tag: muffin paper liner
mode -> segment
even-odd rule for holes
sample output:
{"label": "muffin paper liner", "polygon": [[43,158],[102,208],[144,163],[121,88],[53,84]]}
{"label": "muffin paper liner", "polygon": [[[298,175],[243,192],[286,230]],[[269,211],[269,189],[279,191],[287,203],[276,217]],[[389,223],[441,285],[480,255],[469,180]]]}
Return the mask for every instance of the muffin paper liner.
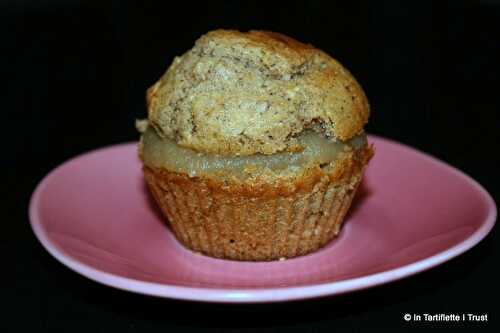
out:
{"label": "muffin paper liner", "polygon": [[353,169],[351,174],[341,180],[331,181],[329,177],[321,177],[307,189],[298,190],[287,195],[263,196],[251,196],[224,190],[218,190],[204,184],[199,178],[188,178],[182,183],[170,181],[168,170],[144,167],[145,179],[156,201],[167,218],[176,237],[185,247],[212,257],[237,260],[255,261],[274,260],[299,256],[312,252],[325,245],[337,235],[361,179],[362,169]]}

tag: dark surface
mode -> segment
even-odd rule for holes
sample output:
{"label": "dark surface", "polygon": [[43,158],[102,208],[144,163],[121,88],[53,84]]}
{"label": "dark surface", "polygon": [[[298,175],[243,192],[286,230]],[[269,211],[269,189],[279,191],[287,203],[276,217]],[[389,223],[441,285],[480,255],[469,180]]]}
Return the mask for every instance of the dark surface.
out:
{"label": "dark surface", "polygon": [[246,29],[257,28],[279,31],[315,45],[332,54],[350,69],[364,87],[372,105],[372,118],[367,131],[415,146],[463,170],[481,183],[498,200],[500,193],[498,148],[500,127],[498,102],[500,45],[500,6],[499,1],[434,3],[429,1],[406,4],[397,1],[375,2],[289,2],[285,4],[238,2],[199,4],[189,1],[174,5],[166,3],[80,2],[59,0],[46,2],[10,1],[0,3],[1,68],[3,88],[3,144],[1,157],[3,230],[1,234],[3,295],[2,331],[97,332],[201,331],[208,329],[279,331],[331,332],[336,328],[351,331],[391,328],[408,329],[445,328],[445,323],[405,323],[402,318],[404,313],[472,313],[489,315],[489,323],[454,323],[451,328],[491,330],[498,322],[498,280],[499,242],[497,228],[481,243],[466,254],[432,270],[389,285],[337,297],[273,305],[220,305],[183,302],[141,296],[104,287],[73,273],[47,254],[31,232],[27,215],[29,197],[37,182],[50,170],[70,157],[97,147],[137,139],[133,124],[134,119],[145,115],[144,92],[164,71],[175,56],[190,48],[196,38],[208,30],[219,27]]}

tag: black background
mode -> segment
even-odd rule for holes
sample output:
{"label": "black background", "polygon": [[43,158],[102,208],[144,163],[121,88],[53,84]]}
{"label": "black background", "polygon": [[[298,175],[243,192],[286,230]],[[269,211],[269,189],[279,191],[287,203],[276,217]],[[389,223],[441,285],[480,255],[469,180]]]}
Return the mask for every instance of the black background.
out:
{"label": "black background", "polygon": [[500,37],[500,3],[496,1],[467,2],[331,1],[244,2],[240,1],[122,2],[59,1],[3,1],[0,5],[0,67],[2,75],[2,118],[1,189],[3,278],[6,282],[2,295],[3,311],[2,331],[143,332],[164,330],[175,332],[225,329],[236,332],[258,328],[262,331],[355,331],[386,328],[412,329],[445,328],[445,323],[416,324],[403,322],[403,313],[489,313],[489,323],[453,323],[452,328],[493,330],[499,315],[497,301],[499,274],[497,268],[499,243],[497,229],[469,252],[435,269],[389,285],[337,297],[272,305],[218,305],[175,301],[142,296],[108,288],[86,279],[67,269],[45,252],[30,230],[27,212],[29,198],[38,181],[54,167],[71,157],[97,147],[138,139],[133,124],[135,118],[145,117],[144,92],[163,73],[174,57],[189,49],[200,35],[213,28],[264,29],[281,32],[324,49],[348,67],[365,89],[373,107],[368,131],[406,143],[429,153],[463,170],[481,183],[498,200],[500,192],[498,147],[500,127],[498,108]]}

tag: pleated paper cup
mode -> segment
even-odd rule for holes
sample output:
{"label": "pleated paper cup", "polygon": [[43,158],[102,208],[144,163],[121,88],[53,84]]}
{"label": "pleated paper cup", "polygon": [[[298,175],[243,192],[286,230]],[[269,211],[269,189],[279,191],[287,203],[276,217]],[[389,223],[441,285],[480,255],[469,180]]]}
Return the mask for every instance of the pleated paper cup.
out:
{"label": "pleated paper cup", "polygon": [[145,179],[155,199],[169,223],[176,237],[185,247],[212,257],[237,260],[255,261],[274,260],[307,254],[322,247],[338,234],[344,218],[349,208],[362,177],[363,169],[372,153],[369,147],[364,158],[348,159],[327,172],[319,167],[297,178],[283,182],[249,184],[243,183],[233,184],[209,177],[190,177],[186,174],[171,171],[161,168],[144,167]]}

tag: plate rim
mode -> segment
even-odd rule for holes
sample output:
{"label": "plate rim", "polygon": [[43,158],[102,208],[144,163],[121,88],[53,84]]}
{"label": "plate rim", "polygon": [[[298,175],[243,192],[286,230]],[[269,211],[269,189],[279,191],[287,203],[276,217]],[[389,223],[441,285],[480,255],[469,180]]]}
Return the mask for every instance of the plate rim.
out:
{"label": "plate rim", "polygon": [[30,199],[28,213],[31,227],[36,237],[42,245],[54,258],[67,267],[93,281],[118,289],[137,293],[152,296],[183,300],[222,303],[258,303],[290,301],[337,295],[381,285],[414,275],[437,266],[458,256],[469,250],[485,238],[495,225],[497,216],[497,208],[495,202],[487,190],[473,178],[461,170],[433,156],[418,149],[391,139],[385,138],[377,135],[369,134],[368,139],[373,139],[396,145],[403,149],[407,149],[439,167],[445,167],[473,187],[485,198],[488,210],[488,215],[479,227],[469,237],[457,244],[443,251],[412,263],[376,273],[338,281],[318,283],[289,287],[225,288],[193,287],[151,282],[134,279],[103,271],[81,262],[68,254],[56,244],[51,241],[43,227],[37,211],[42,193],[58,170],[81,158],[108,150],[137,144],[137,142],[127,142],[107,146],[82,153],[64,162],[49,172],[37,185]]}

